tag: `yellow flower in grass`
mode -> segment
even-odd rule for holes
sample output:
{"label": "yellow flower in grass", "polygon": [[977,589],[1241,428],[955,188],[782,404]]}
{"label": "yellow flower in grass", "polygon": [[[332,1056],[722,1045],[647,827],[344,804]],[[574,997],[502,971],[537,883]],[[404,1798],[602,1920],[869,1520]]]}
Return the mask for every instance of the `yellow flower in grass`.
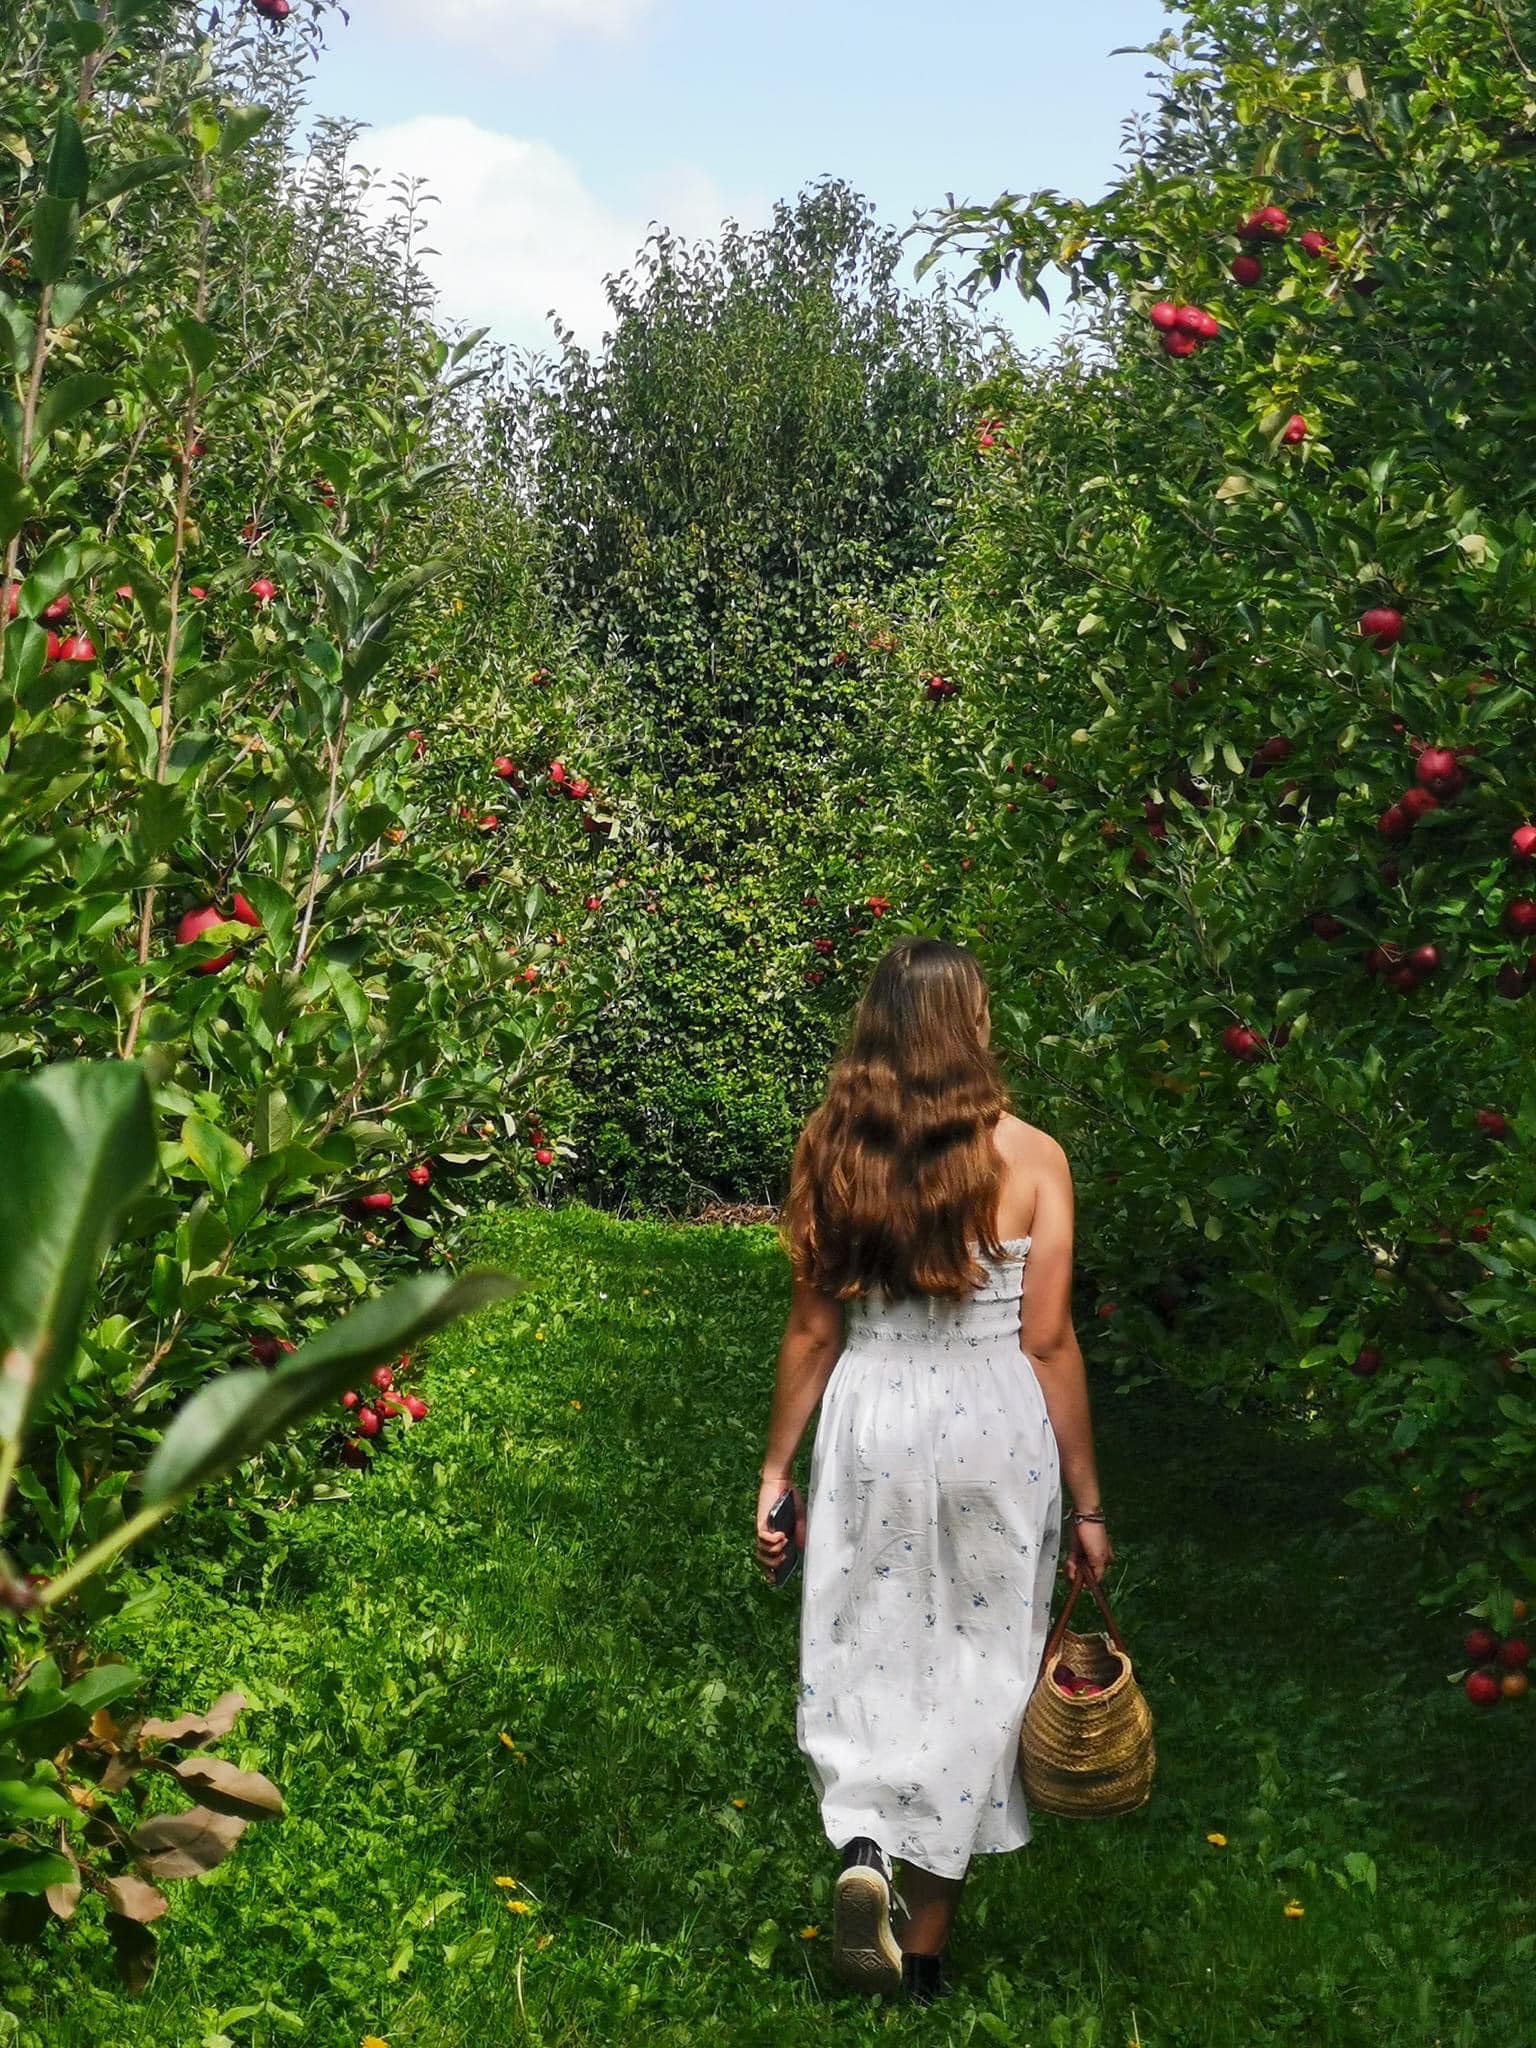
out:
{"label": "yellow flower in grass", "polygon": [[819,1927],[812,1925],[807,1925],[800,1930],[800,1939],[809,1941],[816,1938],[819,1933]]}
{"label": "yellow flower in grass", "polygon": [[494,1886],[504,1889],[521,1889],[520,1882],[515,1878],[508,1876],[498,1876],[493,1879]]}
{"label": "yellow flower in grass", "polygon": [[1227,1847],[1227,1837],[1221,1832],[1209,1832],[1205,1838],[1209,1844],[1219,1847]]}
{"label": "yellow flower in grass", "polygon": [[744,1809],[745,1803],[744,1799],[738,1798],[733,1798],[730,1802],[732,1806],[738,1810]]}
{"label": "yellow flower in grass", "polygon": [[570,1404],[573,1409],[580,1410],[582,1406],[580,1399],[572,1399]]}
{"label": "yellow flower in grass", "polygon": [[504,1903],[508,1911],[519,1915],[529,1914],[534,1909],[529,1902],[521,1899],[506,1899]]}
{"label": "yellow flower in grass", "polygon": [[1285,1916],[1291,1918],[1299,1918],[1304,1916],[1305,1909],[1298,1900],[1294,1898],[1286,1902],[1283,1911]]}
{"label": "yellow flower in grass", "polygon": [[368,2035],[363,2037],[360,2048],[388,2048],[387,2042],[374,2035]]}

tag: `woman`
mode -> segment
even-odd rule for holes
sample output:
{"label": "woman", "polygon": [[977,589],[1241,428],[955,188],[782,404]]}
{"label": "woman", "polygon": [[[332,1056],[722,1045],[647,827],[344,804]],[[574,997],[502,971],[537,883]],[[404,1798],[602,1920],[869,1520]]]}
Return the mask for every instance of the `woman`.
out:
{"label": "woman", "polygon": [[[844,1859],[834,1890],[834,1966],[850,1981],[926,2003],[945,1993],[943,1954],[971,1854],[1014,1850],[1031,1837],[1016,1761],[1021,1724],[1042,1658],[1059,1549],[1062,1480],[1075,1501],[1067,1576],[1098,1581],[1114,1556],[1100,1509],[1084,1368],[1070,1313],[1074,1197],[1067,1161],[1055,1140],[1008,1113],[1008,1091],[991,1050],[988,990],[972,954],[943,940],[902,937],[874,967],[827,1085],[797,1144],[779,1230],[791,1262],[793,1298],[779,1354],[757,1512],[757,1559],[770,1573],[788,1540],[767,1527],[768,1512],[788,1487],[804,1427],[821,1401],[806,1501],[795,1491],[796,1539],[803,1551],[797,1739],[820,1799],[823,1828]],[[899,1947],[889,1924],[893,1895],[904,1914]],[[892,1861],[901,1860],[905,1897],[892,1891]]]}

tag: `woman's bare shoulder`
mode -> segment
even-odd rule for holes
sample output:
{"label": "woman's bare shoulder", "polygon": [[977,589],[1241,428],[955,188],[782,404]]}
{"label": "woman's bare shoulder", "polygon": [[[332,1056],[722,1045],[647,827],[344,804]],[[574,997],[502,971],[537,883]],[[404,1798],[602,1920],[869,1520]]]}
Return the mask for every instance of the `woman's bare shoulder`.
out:
{"label": "woman's bare shoulder", "polygon": [[1061,1172],[1067,1168],[1066,1155],[1060,1143],[1047,1132],[1008,1112],[1000,1118],[997,1127],[997,1145],[1012,1164],[1037,1173],[1050,1171]]}

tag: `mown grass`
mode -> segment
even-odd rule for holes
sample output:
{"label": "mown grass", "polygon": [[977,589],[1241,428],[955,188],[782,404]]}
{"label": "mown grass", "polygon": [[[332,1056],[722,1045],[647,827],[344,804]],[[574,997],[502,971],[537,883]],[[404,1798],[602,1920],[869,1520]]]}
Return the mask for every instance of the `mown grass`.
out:
{"label": "mown grass", "polygon": [[1456,1646],[1417,1613],[1408,1545],[1337,1505],[1356,1475],[1251,1423],[1154,1387],[1094,1386],[1100,1467],[1118,1553],[1108,1589],[1154,1710],[1161,1760],[1151,1804],[1116,1823],[1035,1820],[1035,1840],[1017,1855],[976,1859],[953,1946],[956,1998],[927,2012],[849,1997],[827,1971],[833,1867],[793,1728],[798,1592],[771,1593],[751,1560],[751,1513],[787,1280],[770,1233],[623,1223],[580,1209],[489,1216],[472,1253],[525,1273],[528,1292],[437,1344],[427,1381],[433,1413],[340,1502],[305,1507],[232,1562],[211,1509],[182,1536],[169,1606],[132,1644],[164,1707],[201,1704],[232,1683],[251,1697],[242,1761],[272,1772],[291,1805],[205,1882],[176,1886],[157,1977],[137,2005],[115,1992],[95,1911],[41,1962],[7,1961],[5,2000],[45,2048],[247,2048],[502,2044],[843,2044],[888,2037],[1079,2048],[1232,2048],[1536,2041],[1536,1932],[1529,1838],[1533,1722],[1516,1706],[1479,1718],[1445,1680]]}

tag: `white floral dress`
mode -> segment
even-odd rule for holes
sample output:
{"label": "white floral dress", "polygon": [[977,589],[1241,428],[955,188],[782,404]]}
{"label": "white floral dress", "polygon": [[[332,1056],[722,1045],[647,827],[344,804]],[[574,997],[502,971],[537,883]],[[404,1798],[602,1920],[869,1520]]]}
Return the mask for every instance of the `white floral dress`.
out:
{"label": "white floral dress", "polygon": [[1029,1238],[1005,1240],[1002,1260],[982,1259],[989,1281],[961,1303],[924,1295],[888,1305],[879,1292],[847,1303],[846,1342],[824,1391],[811,1459],[800,1615],[800,1685],[795,1725],[832,1845],[868,1835],[888,1853],[941,1876],[962,1877],[972,1854],[1012,1850],[1029,1842],[1031,1831],[1017,1766],[1020,1727],[1044,1647],[1062,1531],[1059,1453],[1037,1377],[1019,1342],[1020,1294]]}

